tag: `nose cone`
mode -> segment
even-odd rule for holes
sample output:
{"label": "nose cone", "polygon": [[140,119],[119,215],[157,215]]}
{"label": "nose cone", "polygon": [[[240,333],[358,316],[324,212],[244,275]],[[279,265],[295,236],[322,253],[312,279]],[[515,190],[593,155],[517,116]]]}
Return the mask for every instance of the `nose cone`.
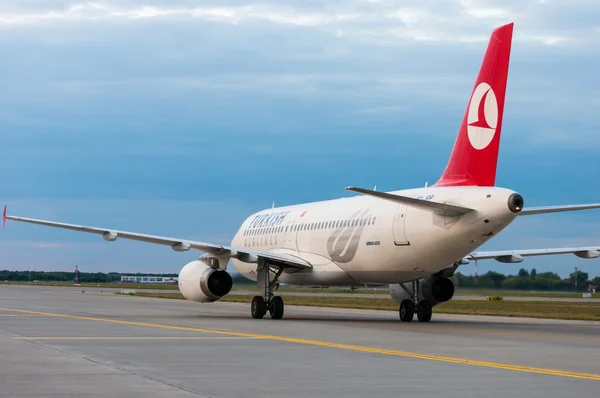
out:
{"label": "nose cone", "polygon": [[508,205],[509,210],[514,213],[519,213],[523,208],[524,202],[523,198],[520,194],[514,193],[509,196],[507,205]]}

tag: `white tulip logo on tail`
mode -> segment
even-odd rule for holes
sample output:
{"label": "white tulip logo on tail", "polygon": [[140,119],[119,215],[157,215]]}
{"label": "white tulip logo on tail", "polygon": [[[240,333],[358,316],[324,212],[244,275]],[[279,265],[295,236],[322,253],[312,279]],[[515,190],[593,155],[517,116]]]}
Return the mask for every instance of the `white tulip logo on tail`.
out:
{"label": "white tulip logo on tail", "polygon": [[495,134],[498,121],[498,107],[495,93],[488,83],[482,82],[476,88],[473,93],[469,107],[467,122],[467,130],[469,139],[472,146],[477,150],[481,150],[487,147],[491,142]]}

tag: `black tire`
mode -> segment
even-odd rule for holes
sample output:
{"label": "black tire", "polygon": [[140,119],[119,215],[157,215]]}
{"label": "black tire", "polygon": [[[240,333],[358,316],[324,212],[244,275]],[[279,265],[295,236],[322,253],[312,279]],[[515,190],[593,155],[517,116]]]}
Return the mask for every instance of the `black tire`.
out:
{"label": "black tire", "polygon": [[411,300],[406,299],[401,302],[399,309],[399,313],[400,319],[403,322],[411,322],[414,316],[415,309],[414,305]]}
{"label": "black tire", "polygon": [[284,312],[284,304],[283,299],[279,296],[274,296],[271,301],[270,312],[271,318],[274,319],[282,319]]}
{"label": "black tire", "polygon": [[253,318],[256,319],[262,319],[264,316],[266,312],[266,303],[263,297],[261,296],[255,296],[252,301],[251,306],[251,313]]}
{"label": "black tire", "polygon": [[420,322],[428,322],[431,320],[432,316],[432,306],[430,302],[424,300],[419,303],[417,307],[417,317]]}

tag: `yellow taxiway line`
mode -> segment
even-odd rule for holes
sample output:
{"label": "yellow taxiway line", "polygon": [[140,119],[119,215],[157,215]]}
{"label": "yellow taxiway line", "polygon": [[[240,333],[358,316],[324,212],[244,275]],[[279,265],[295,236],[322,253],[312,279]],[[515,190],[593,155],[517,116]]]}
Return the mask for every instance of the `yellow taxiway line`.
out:
{"label": "yellow taxiway line", "polygon": [[93,336],[89,337],[78,336],[74,337],[64,336],[45,337],[25,336],[13,336],[13,339],[18,340],[114,340],[118,341],[125,340],[203,340],[218,339],[216,340],[225,339],[252,339],[253,337],[222,336],[166,336],[150,337],[146,336],[142,337],[140,336],[136,337],[132,336],[112,337]]}
{"label": "yellow taxiway line", "polygon": [[440,356],[362,346],[343,344],[298,338],[250,333],[199,328],[119,320],[115,319],[81,316],[5,308],[0,308],[1,311],[74,319],[153,328],[214,334],[224,336],[245,337],[300,344],[341,349],[353,351],[419,359],[442,362],[522,372],[589,380],[600,381],[600,375],[532,367],[473,360],[453,357]]}

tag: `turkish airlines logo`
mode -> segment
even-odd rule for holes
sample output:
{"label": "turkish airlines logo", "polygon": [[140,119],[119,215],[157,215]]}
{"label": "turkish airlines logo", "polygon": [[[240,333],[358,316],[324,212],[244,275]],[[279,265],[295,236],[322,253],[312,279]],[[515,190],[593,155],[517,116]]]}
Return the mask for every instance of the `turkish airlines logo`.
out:
{"label": "turkish airlines logo", "polygon": [[482,82],[476,88],[473,93],[469,107],[467,121],[467,130],[469,139],[471,144],[475,149],[480,150],[486,148],[492,140],[495,134],[498,121],[498,106],[495,94],[489,84]]}

